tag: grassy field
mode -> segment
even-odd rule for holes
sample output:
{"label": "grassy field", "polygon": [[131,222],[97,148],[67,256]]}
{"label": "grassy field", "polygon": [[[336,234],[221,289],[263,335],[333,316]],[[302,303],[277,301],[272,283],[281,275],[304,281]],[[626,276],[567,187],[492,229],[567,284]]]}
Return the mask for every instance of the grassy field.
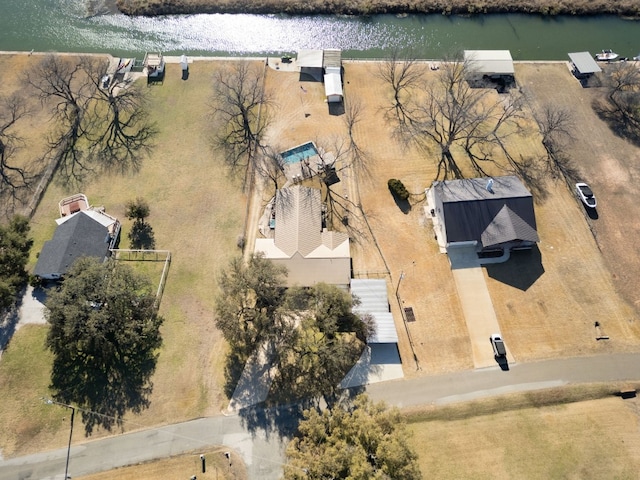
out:
{"label": "grassy field", "polygon": [[[413,433],[413,443],[419,455],[420,468],[425,478],[440,479],[541,479],[599,479],[604,478],[635,479],[640,468],[640,432],[637,427],[640,402],[637,398],[624,400],[607,394],[607,386],[585,386],[527,394],[519,394],[435,409],[408,415],[410,429]],[[574,401],[579,398],[588,399],[583,401]]]}
{"label": "grassy field", "polygon": [[[180,65],[168,65],[164,84],[149,88],[152,116],[160,132],[153,155],[145,161],[140,173],[123,176],[105,175],[92,178],[79,188],[94,205],[100,205],[123,222],[122,248],[128,248],[127,232],[131,223],[124,218],[125,202],[138,197],[146,198],[152,209],[147,221],[153,228],[157,248],[173,251],[172,262],[160,312],[166,320],[162,330],[164,341],[154,379],[154,389],[149,410],[125,423],[126,430],[218,413],[227,404],[222,391],[225,347],[213,323],[213,302],[217,274],[231,256],[240,253],[236,246],[236,237],[242,233],[246,200],[236,179],[229,176],[220,159],[212,155],[206,121],[213,72],[226,66],[221,62],[196,62],[191,66],[189,81],[182,81]],[[27,420],[28,412],[18,416],[6,401],[0,407],[0,418],[7,419],[0,435],[0,448],[5,456],[64,445],[64,435],[44,435],[41,430],[21,427]],[[59,198],[75,193],[54,180],[48,189],[32,221],[34,244],[31,262],[32,267],[44,242],[53,235]],[[48,395],[47,369],[40,368],[38,377],[31,380],[27,391],[15,390],[16,403]],[[0,375],[10,378],[17,376],[15,365],[4,360],[14,351],[24,349],[23,333],[21,329],[14,337],[0,364]],[[4,72],[14,72],[13,61],[36,58],[34,57],[0,57]],[[137,263],[139,267],[152,273],[156,284],[160,263]],[[46,365],[51,361],[47,355],[36,355],[34,359]],[[65,432],[63,424],[50,427]],[[83,439],[79,428],[75,441]],[[96,432],[96,438],[107,432]]]}
{"label": "grassy field", "polygon": [[472,14],[508,12],[531,13],[549,15],[612,14],[634,16],[640,15],[640,8],[634,0],[518,0],[509,2],[504,0],[449,0],[445,2],[438,0],[412,0],[408,1],[390,0],[345,0],[329,2],[316,1],[304,2],[297,0],[268,0],[260,2],[251,2],[244,0],[117,0],[117,6],[122,12],[133,15],[152,15],[182,13],[275,13],[308,14],[318,13],[337,14],[413,13]]}

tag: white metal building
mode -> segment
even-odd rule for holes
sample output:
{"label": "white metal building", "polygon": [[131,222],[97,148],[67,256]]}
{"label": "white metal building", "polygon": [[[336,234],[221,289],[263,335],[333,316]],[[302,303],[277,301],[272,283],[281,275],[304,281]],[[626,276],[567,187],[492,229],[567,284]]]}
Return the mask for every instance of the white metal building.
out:
{"label": "white metal building", "polygon": [[512,57],[509,50],[464,50],[464,61],[470,63],[472,68],[477,75],[485,75],[490,77],[509,76],[514,76],[515,72]]}

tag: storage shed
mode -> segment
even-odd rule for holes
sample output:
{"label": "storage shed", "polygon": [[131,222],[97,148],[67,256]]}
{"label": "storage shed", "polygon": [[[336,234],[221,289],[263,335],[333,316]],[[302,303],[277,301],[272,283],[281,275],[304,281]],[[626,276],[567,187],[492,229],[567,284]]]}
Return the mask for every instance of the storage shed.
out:
{"label": "storage shed", "polygon": [[[327,102],[331,103],[340,102],[343,100],[343,92],[341,75],[339,69],[331,68],[332,69],[327,69],[328,71],[324,76],[325,93]],[[334,70],[338,70],[337,72]]]}

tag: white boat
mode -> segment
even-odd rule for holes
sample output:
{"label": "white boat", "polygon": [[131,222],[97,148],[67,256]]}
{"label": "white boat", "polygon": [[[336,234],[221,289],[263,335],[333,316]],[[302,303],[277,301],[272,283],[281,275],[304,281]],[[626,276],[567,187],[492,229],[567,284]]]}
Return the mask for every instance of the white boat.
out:
{"label": "white boat", "polygon": [[596,60],[599,61],[611,61],[616,60],[619,56],[618,54],[614,52],[610,49],[604,49],[599,53],[595,55]]}

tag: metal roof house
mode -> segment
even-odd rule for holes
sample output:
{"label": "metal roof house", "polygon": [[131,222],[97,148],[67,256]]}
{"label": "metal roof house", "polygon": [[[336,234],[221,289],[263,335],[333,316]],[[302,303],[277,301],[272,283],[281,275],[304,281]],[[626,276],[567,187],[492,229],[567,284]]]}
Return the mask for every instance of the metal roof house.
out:
{"label": "metal roof house", "polygon": [[571,61],[573,75],[580,79],[586,78],[595,73],[601,72],[602,70],[589,52],[585,51],[586,52],[581,52],[569,53],[568,55]]}
{"label": "metal roof house", "polygon": [[347,287],[350,282],[351,270],[350,243],[346,233],[330,231],[323,227],[323,207],[320,190],[298,185],[278,190],[275,199],[275,219],[274,238],[257,238],[254,251],[263,253],[265,257],[278,264],[284,265],[288,269],[287,286],[310,286],[322,282]]}
{"label": "metal roof house", "polygon": [[479,75],[485,75],[491,77],[514,76],[515,72],[512,56],[509,50],[464,50],[464,61],[470,63],[474,72]]}
{"label": "metal roof house", "polygon": [[439,225],[438,240],[449,248],[455,246],[475,244],[477,253],[529,248],[539,241],[538,236],[532,195],[515,175],[490,178],[478,178],[435,182],[428,191],[429,203],[432,207],[431,214],[435,219],[434,223]]}
{"label": "metal roof house", "polygon": [[80,257],[92,257],[102,260],[106,259],[117,241],[120,229],[120,224],[116,219],[96,210],[83,210],[56,220],[58,226],[55,231],[53,238],[45,243],[41,252],[34,270],[34,275],[47,280],[56,280],[62,278],[68,271],[73,263]]}

